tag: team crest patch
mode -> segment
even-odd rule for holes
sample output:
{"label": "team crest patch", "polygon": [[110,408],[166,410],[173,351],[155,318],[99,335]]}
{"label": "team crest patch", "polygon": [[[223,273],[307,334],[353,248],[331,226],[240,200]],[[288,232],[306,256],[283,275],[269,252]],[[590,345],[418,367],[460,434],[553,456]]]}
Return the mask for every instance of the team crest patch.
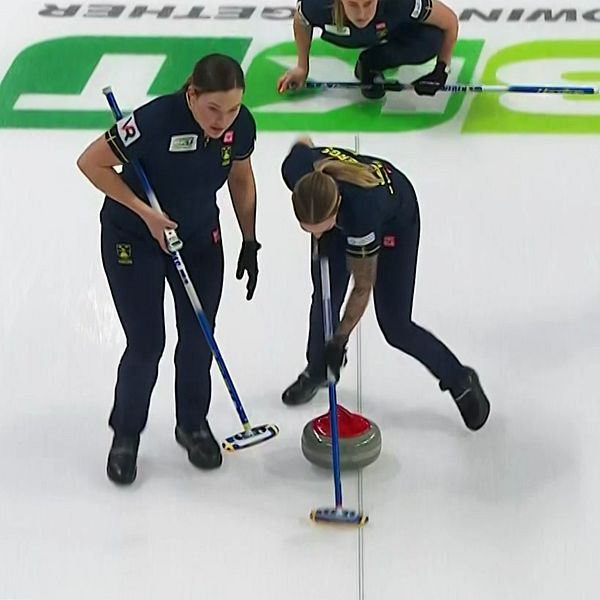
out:
{"label": "team crest patch", "polygon": [[185,134],[183,135],[176,135],[171,137],[169,149],[170,152],[184,152],[195,151],[197,148],[197,144],[198,136],[195,134]]}
{"label": "team crest patch", "polygon": [[225,132],[223,140],[225,144],[229,144],[233,143],[234,137],[234,133],[232,130]]}
{"label": "team crest patch", "polygon": [[129,265],[133,263],[132,256],[132,249],[130,244],[125,244],[120,243],[116,244],[117,258],[117,262],[122,265]]}
{"label": "team crest patch", "polygon": [[222,161],[221,165],[226,166],[230,164],[231,160],[231,146],[223,146],[221,149]]}
{"label": "team crest patch", "polygon": [[376,32],[376,36],[380,39],[384,38],[388,34],[388,30],[387,26],[385,22],[380,22],[375,25]]}

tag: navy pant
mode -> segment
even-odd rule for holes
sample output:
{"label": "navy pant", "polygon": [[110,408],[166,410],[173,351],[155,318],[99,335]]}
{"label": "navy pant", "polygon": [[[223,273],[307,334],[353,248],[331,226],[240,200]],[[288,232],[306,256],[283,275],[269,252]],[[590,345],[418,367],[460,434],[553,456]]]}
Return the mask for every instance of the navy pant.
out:
{"label": "navy pant", "polygon": [[[377,279],[374,290],[374,301],[377,320],[387,342],[392,346],[417,359],[446,387],[450,387],[461,378],[463,367],[453,353],[435,336],[412,321],[412,312],[420,228],[419,210],[412,186],[407,185],[403,195],[404,204],[412,207],[410,218],[384,232],[388,246],[382,247],[379,253]],[[309,372],[316,377],[325,377],[323,353],[324,341],[319,260],[312,260],[311,274],[314,288],[310,313],[310,325],[307,355]],[[345,236],[342,231],[335,229],[336,242],[329,257],[332,305],[332,316],[335,328],[339,322],[340,312],[347,290],[350,276],[346,267]]]}
{"label": "navy pant", "polygon": [[[177,424],[187,432],[196,430],[208,413],[211,393],[210,371],[212,356],[184,287],[169,255],[165,254],[151,237],[141,238],[120,229],[109,223],[103,223],[101,235],[102,260],[118,315],[126,336],[127,346],[119,364],[114,401],[109,423],[116,434],[135,435],[141,433],[147,422],[151,394],[157,378],[159,361],[165,345],[164,304],[165,278],[174,296],[178,337],[175,353],[175,392]],[[224,263],[220,238],[211,234],[186,240],[181,255],[210,325],[213,329],[222,291]]]}
{"label": "navy pant", "polygon": [[438,55],[442,44],[443,32],[439,28],[423,24],[417,24],[407,23],[400,26],[390,32],[387,42],[370,47],[361,53],[359,59],[368,70],[382,70],[397,67],[403,65],[413,65],[425,63]]}

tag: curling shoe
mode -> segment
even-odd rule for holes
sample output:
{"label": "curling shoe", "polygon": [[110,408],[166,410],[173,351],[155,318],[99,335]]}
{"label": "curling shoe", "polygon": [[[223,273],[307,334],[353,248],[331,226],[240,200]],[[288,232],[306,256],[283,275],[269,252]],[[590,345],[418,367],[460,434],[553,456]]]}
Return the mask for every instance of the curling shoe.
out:
{"label": "curling shoe", "polygon": [[383,72],[368,69],[365,65],[360,56],[355,66],[354,74],[356,79],[360,80],[361,86],[361,94],[367,99],[374,100],[383,98],[385,95],[385,90],[383,84],[379,83],[374,83],[375,79],[382,80],[384,77]]}
{"label": "curling shoe", "polygon": [[312,375],[307,367],[298,377],[296,381],[289,386],[282,394],[282,399],[283,403],[289,406],[294,406],[304,404],[310,401],[316,395],[320,388],[327,387],[327,382],[326,378]]}
{"label": "curling shoe", "polygon": [[443,391],[449,389],[452,396],[467,427],[474,431],[478,430],[484,425],[488,418],[490,411],[490,404],[481,386],[477,373],[470,367],[464,367],[463,373],[457,384],[451,387],[445,387],[440,382],[440,387]]}
{"label": "curling shoe", "polygon": [[137,436],[124,436],[115,434],[108,457],[107,466],[107,474],[109,479],[115,483],[121,485],[129,485],[135,480],[137,473],[137,457],[140,438]]}
{"label": "curling shoe", "polygon": [[211,431],[207,421],[203,421],[198,429],[188,433],[178,426],[175,429],[175,437],[178,443],[187,450],[189,461],[196,467],[200,469],[215,469],[221,467],[223,460],[221,450]]}

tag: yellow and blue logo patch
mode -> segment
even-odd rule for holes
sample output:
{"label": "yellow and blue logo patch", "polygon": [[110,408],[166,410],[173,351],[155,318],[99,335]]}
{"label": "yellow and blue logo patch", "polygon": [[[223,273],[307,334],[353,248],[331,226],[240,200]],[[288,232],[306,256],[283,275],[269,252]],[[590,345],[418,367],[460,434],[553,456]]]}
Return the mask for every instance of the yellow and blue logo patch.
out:
{"label": "yellow and blue logo patch", "polygon": [[130,244],[118,243],[116,246],[117,258],[117,262],[122,265],[129,265],[133,263],[132,254],[132,249]]}

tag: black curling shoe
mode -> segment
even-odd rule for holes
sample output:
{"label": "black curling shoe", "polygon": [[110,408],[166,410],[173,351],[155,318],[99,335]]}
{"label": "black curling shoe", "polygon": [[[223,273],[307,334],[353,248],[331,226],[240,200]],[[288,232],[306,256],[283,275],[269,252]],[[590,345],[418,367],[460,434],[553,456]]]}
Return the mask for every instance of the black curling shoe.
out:
{"label": "black curling shoe", "polygon": [[490,404],[481,386],[477,373],[470,367],[465,367],[463,373],[462,377],[457,384],[450,388],[450,392],[455,402],[466,425],[471,430],[475,431],[481,428],[487,420],[490,412]]}
{"label": "black curling shoe", "polygon": [[107,466],[107,474],[109,479],[115,483],[121,485],[129,485],[135,480],[137,473],[137,458],[139,443],[139,436],[133,437],[115,435],[112,444],[108,457]]}
{"label": "black curling shoe", "polygon": [[379,71],[369,70],[364,64],[359,57],[355,66],[354,74],[356,79],[360,80],[361,86],[361,94],[367,99],[374,100],[383,98],[386,92],[382,83],[375,83],[375,80],[383,80],[384,78],[383,72]]}
{"label": "black curling shoe", "polygon": [[208,424],[205,420],[198,430],[187,433],[177,426],[175,430],[175,437],[178,443],[187,450],[189,461],[196,467],[200,469],[214,469],[220,467],[223,461],[221,450],[210,429]]}
{"label": "black curling shoe", "polygon": [[289,406],[294,406],[304,404],[310,401],[316,395],[320,388],[327,386],[327,380],[322,377],[316,377],[310,374],[307,367],[298,377],[296,381],[289,386],[282,394],[282,399],[283,403]]}

